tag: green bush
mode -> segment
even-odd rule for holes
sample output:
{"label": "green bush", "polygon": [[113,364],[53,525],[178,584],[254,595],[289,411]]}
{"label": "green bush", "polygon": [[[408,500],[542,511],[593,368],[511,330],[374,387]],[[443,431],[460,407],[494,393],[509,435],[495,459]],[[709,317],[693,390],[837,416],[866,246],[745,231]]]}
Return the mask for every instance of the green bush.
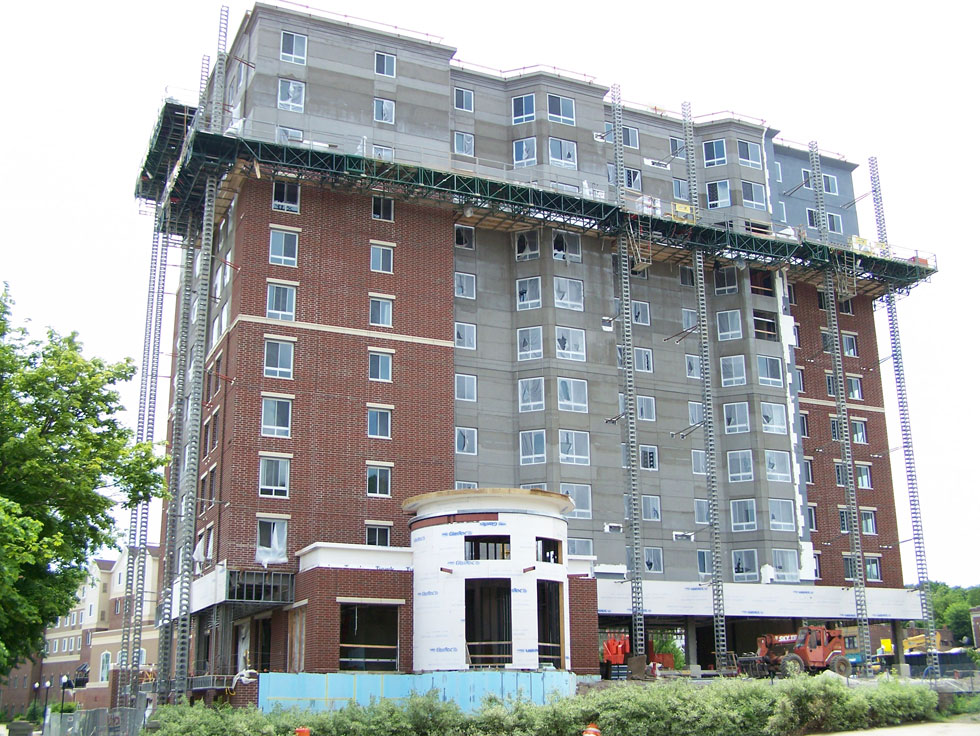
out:
{"label": "green bush", "polygon": [[[555,699],[541,707],[519,698],[510,700],[488,697],[477,712],[465,715],[455,703],[442,702],[435,691],[403,700],[377,700],[366,706],[351,704],[337,711],[276,710],[265,715],[253,707],[186,705],[160,707],[156,717],[161,726],[159,736],[291,736],[298,725],[308,727],[314,736],[579,736],[587,723],[596,722],[604,736],[798,736],[802,734],[859,729],[934,718],[937,696],[929,687],[884,681],[873,687],[848,687],[838,678],[801,676],[779,681],[736,679],[701,685],[682,680],[613,685],[581,696]],[[980,697],[955,706],[980,709]]]}
{"label": "green bush", "polygon": [[944,710],[944,715],[954,715],[980,713],[980,695],[954,695],[950,707]]}
{"label": "green bush", "polygon": [[66,702],[64,703],[56,703],[52,705],[50,709],[52,713],[73,713],[79,708],[76,702]]}

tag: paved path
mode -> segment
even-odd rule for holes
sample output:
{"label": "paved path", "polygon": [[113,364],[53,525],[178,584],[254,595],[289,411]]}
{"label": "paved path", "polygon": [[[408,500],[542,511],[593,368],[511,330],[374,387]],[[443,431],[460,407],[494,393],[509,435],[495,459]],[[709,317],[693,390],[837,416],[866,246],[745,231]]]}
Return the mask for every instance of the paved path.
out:
{"label": "paved path", "polygon": [[980,736],[980,716],[974,715],[959,718],[948,722],[915,724],[876,729],[836,733],[835,736]]}

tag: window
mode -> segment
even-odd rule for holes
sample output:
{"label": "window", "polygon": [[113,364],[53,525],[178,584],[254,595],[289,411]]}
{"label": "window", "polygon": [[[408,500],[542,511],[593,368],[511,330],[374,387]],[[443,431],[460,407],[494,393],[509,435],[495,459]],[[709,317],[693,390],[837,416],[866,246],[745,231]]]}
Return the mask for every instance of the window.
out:
{"label": "window", "polygon": [[761,310],[753,310],[753,325],[754,335],[757,339],[769,341],[779,341],[777,325],[777,318],[775,313]]}
{"label": "window", "polygon": [[556,357],[566,359],[578,361],[586,361],[586,355],[585,334],[584,330],[566,327],[555,327],[556,345]]}
{"label": "window", "polygon": [[650,348],[634,348],[634,367],[637,372],[654,372],[653,353]]}
{"label": "window", "polygon": [[280,181],[273,182],[273,195],[272,210],[298,213],[300,201],[300,186],[296,183]]}
{"label": "window", "polygon": [[694,499],[695,519],[695,524],[705,525],[710,523],[710,509],[708,499]]}
{"label": "window", "polygon": [[265,340],[264,376],[269,377],[291,379],[293,366],[293,343],[271,340]]}
{"label": "window", "polygon": [[559,463],[570,464],[590,465],[589,432],[566,430],[559,430]]}
{"label": "window", "polygon": [[752,456],[751,450],[738,450],[727,452],[729,482],[753,481]]}
{"label": "window", "polygon": [[270,230],[270,244],[269,263],[278,265],[291,266],[297,266],[298,237],[297,233],[278,230]]}
{"label": "window", "polygon": [[476,350],[476,325],[469,323],[455,322],[455,347],[463,349],[467,349]]}
{"label": "window", "polygon": [[519,311],[539,308],[541,305],[541,298],[540,277],[536,276],[531,278],[519,279],[516,282],[517,308]]}
{"label": "window", "polygon": [[389,299],[374,297],[370,299],[369,316],[369,323],[374,326],[392,327],[392,321],[393,301]]}
{"label": "window", "polygon": [[840,487],[847,487],[847,473],[846,466],[841,462],[835,461],[834,465],[835,469],[835,477],[836,485]]}
{"label": "window", "polygon": [[521,431],[519,436],[520,450],[520,464],[524,465],[545,463],[546,459],[545,454],[545,430],[539,429],[540,430]]}
{"label": "window", "polygon": [[863,391],[862,378],[857,376],[847,376],[845,379],[847,398],[854,400],[863,400]]}
{"label": "window", "polygon": [[842,221],[841,216],[833,213],[827,213],[828,227],[829,232],[839,234],[843,234]]}
{"label": "window", "polygon": [[753,531],[757,529],[755,499],[731,500],[732,532]]}
{"label": "window", "polygon": [[513,141],[513,162],[515,168],[521,168],[536,165],[536,138],[530,137]]}
{"label": "window", "polygon": [[825,375],[827,395],[830,396],[836,396],[836,384],[835,379],[833,374],[828,371]]}
{"label": "window", "polygon": [[837,177],[833,175],[823,174],[824,190],[825,194],[834,195],[838,195]]}
{"label": "window", "polygon": [[[779,222],[787,223],[786,211],[784,202],[780,201],[776,203],[775,210],[775,214]],[[791,303],[795,304],[795,301],[791,301]]]}
{"label": "window", "polygon": [[865,556],[866,576],[866,580],[873,582],[882,582],[881,561],[879,557]]}
{"label": "window", "polygon": [[392,379],[392,355],[388,353],[374,352],[369,352],[369,380],[390,382]]}
{"label": "window", "polygon": [[591,539],[586,539],[568,538],[567,545],[568,554],[571,555],[592,556],[593,552],[593,543]]}
{"label": "window", "polygon": [[692,309],[682,308],[682,329],[685,331],[696,331],[698,327],[698,318],[696,310]]}
{"label": "window", "polygon": [[[338,648],[338,666],[341,671],[398,671],[398,622],[401,606],[391,605],[340,604]],[[291,649],[287,672],[301,672],[305,670],[305,659],[304,654],[306,631],[306,606],[290,611],[288,641]],[[382,543],[376,538],[366,538],[369,544]],[[313,633],[311,620],[311,639]]]}
{"label": "window", "polygon": [[[687,180],[674,178],[672,181],[673,185],[673,199],[686,202],[690,200],[689,182]],[[693,284],[693,277],[692,279],[692,286]]]}
{"label": "window", "polygon": [[549,138],[549,160],[551,165],[572,169],[577,169],[577,145],[575,142],[557,138]]}
{"label": "window", "polygon": [[581,243],[579,234],[560,230],[553,230],[553,256],[555,260],[565,260],[569,262],[581,262],[582,258]]}
{"label": "window", "polygon": [[698,425],[704,422],[704,416],[703,403],[698,401],[688,401],[689,425],[692,426]]}
{"label": "window", "polygon": [[867,465],[855,465],[854,469],[855,471],[856,487],[859,489],[872,489],[872,485],[871,466]]}
{"label": "window", "polygon": [[260,457],[260,466],[259,496],[287,498],[289,494],[289,482],[290,460],[286,458]]}
{"label": "window", "polygon": [[379,52],[375,52],[375,73],[383,76],[396,77],[396,57],[390,54]]}
{"label": "window", "polygon": [[721,363],[722,387],[745,385],[746,381],[745,361],[743,355],[736,355],[734,356],[725,356],[720,359]]}
{"label": "window", "polygon": [[838,310],[840,314],[849,315],[854,315],[853,299],[846,299],[838,301]]}
{"label": "window", "polygon": [[722,138],[717,140],[707,141],[703,142],[704,160],[705,168],[717,166],[726,165],[726,159],[725,142]]}
{"label": "window", "polygon": [[557,377],[558,410],[588,413],[588,385],[587,380]]}
{"label": "window", "polygon": [[682,160],[686,158],[685,144],[683,140],[675,137],[669,137],[669,147],[671,156]]}
{"label": "window", "polygon": [[650,306],[648,302],[644,301],[632,301],[633,320],[633,324],[644,325],[650,325]]}
{"label": "window", "polygon": [[712,567],[711,562],[711,555],[710,550],[697,550],[697,557],[699,577],[699,581],[704,582],[710,580]]}
{"label": "window", "polygon": [[861,530],[863,534],[870,535],[877,535],[876,510],[866,510],[862,509],[860,512],[861,522]]}
{"label": "window", "polygon": [[286,438],[290,437],[291,415],[291,400],[265,397],[262,401],[262,411],[261,432],[262,436],[282,437]]}
{"label": "window", "polygon": [[640,468],[646,470],[655,471],[659,469],[659,462],[658,447],[649,445],[639,445],[639,452]]}
{"label": "window", "polygon": [[762,185],[757,183],[746,181],[741,182],[743,201],[743,207],[761,210],[766,210],[764,189]]}
{"label": "window", "polygon": [[379,546],[386,547],[390,546],[390,527],[386,526],[372,525],[366,525],[365,530],[365,543],[369,546]]}
{"label": "window", "polygon": [[779,358],[769,356],[759,355],[757,361],[760,385],[775,386],[781,387],[783,385],[782,374],[782,364]]}
{"label": "window", "polygon": [[855,419],[851,421],[851,437],[853,442],[859,444],[867,444],[867,424],[866,420],[861,420]]}
{"label": "window", "polygon": [[787,415],[785,405],[766,402],[761,402],[761,414],[763,422],[763,433],[782,434],[787,434]]}
{"label": "window", "polygon": [[661,521],[661,511],[660,496],[656,495],[642,495],[641,500],[641,505],[642,519],[646,521]]}
{"label": "window", "polygon": [[757,554],[755,549],[749,550],[733,550],[732,554],[733,566],[733,578],[734,582],[752,582],[758,580],[758,575]]}
{"label": "window", "polygon": [[624,147],[638,149],[639,147],[639,132],[637,128],[623,125],[622,131]]}
{"label": "window", "polygon": [[257,522],[257,532],[256,561],[263,564],[287,562],[286,549],[287,521],[283,519],[264,519],[260,518]]}
{"label": "window", "polygon": [[748,404],[744,402],[724,404],[725,430],[725,434],[747,433],[749,430]]}
{"label": "window", "polygon": [[691,450],[692,462],[692,474],[702,475],[706,474],[706,455],[704,450]]}
{"label": "window", "polygon": [[389,273],[393,272],[392,268],[393,250],[391,247],[376,245],[371,245],[370,256],[370,268],[371,272]]}
{"label": "window", "polygon": [[679,271],[680,286],[695,287],[695,276],[693,267],[689,266],[680,266]]}
{"label": "window", "polygon": [[535,101],[534,94],[529,94],[512,98],[512,124],[516,125],[523,123],[532,122],[535,118]]}
{"label": "window", "polygon": [[636,407],[637,419],[641,421],[655,421],[656,417],[655,398],[651,396],[636,396]]}
{"label": "window", "polygon": [[108,682],[111,663],[111,652],[103,652],[100,657],[99,682]]}
{"label": "window", "polygon": [[742,337],[742,323],[741,314],[736,308],[722,312],[718,312],[718,340],[737,340]]}
{"label": "window", "polygon": [[767,480],[777,482],[792,482],[789,452],[772,450],[765,450],[766,468],[766,472]]}
{"label": "window", "polygon": [[799,570],[798,559],[796,550],[779,549],[773,549],[774,580],[781,582],[799,582]]}
{"label": "window", "polygon": [[534,230],[530,230],[517,233],[515,237],[515,256],[517,261],[523,261],[537,259],[539,256],[539,247],[538,232]]}
{"label": "window", "polygon": [[475,428],[461,427],[455,427],[455,438],[456,454],[477,455],[477,431]]}
{"label": "window", "polygon": [[[567,514],[567,518],[581,518],[588,519],[592,517],[591,502],[591,486],[586,484],[562,483],[560,486],[561,493],[570,496],[576,507]],[[572,554],[571,549],[568,553]]]}
{"label": "window", "polygon": [[729,207],[731,203],[730,198],[730,189],[728,180],[709,182],[706,184],[707,204],[708,209],[712,209]]}
{"label": "window", "polygon": [[456,247],[468,250],[474,250],[474,228],[458,224],[454,226],[454,243]]}
{"label": "window", "polygon": [[645,572],[656,573],[664,573],[663,562],[663,552],[661,547],[643,547],[644,557]]}
{"label": "window", "polygon": [[738,289],[737,276],[737,269],[733,266],[728,267],[714,268],[715,295],[732,294],[737,293]]}
{"label": "window", "polygon": [[391,468],[379,466],[368,466],[366,470],[366,491],[368,496],[384,496],[386,497],[391,495]]}
{"label": "window", "polygon": [[526,412],[543,410],[545,408],[544,399],[544,379],[541,377],[520,379],[518,383],[519,411]]}
{"label": "window", "polygon": [[292,63],[303,65],[306,63],[307,36],[284,31],[281,33],[281,39],[280,60]]}
{"label": "window", "polygon": [[303,139],[303,131],[301,130],[284,126],[277,126],[276,131],[276,143],[283,145],[301,143]]}
{"label": "window", "polygon": [[803,472],[805,483],[809,484],[813,484],[813,474],[812,459],[806,458],[803,462]]}
{"label": "window", "polygon": [[686,378],[701,379],[701,369],[699,356],[687,354],[685,356]]}
{"label": "window", "polygon": [[808,413],[800,413],[799,418],[799,432],[802,437],[810,437],[809,428],[809,420]]}
{"label": "window", "polygon": [[395,222],[395,201],[389,197],[381,197],[376,195],[371,198],[371,220],[383,220],[386,222]]}
{"label": "window", "polygon": [[555,307],[579,311],[583,311],[584,307],[584,288],[583,281],[556,276],[554,279],[554,295]]}
{"label": "window", "polygon": [[454,131],[454,139],[453,150],[455,154],[471,157],[475,157],[475,140],[473,134],[458,131]]}
{"label": "window", "polygon": [[542,329],[539,325],[535,327],[522,328],[517,330],[518,361],[528,360],[541,358],[543,354],[542,349]]}
{"label": "window", "polygon": [[474,108],[474,95],[472,90],[456,87],[454,90],[454,105],[455,109],[469,112],[473,112]]}
{"label": "window", "polygon": [[455,399],[457,400],[474,402],[477,401],[477,377],[474,375],[456,373],[455,376]]}
{"label": "window", "polygon": [[374,121],[389,124],[394,124],[395,120],[395,101],[380,98],[374,98]]}
{"label": "window", "polygon": [[385,161],[394,161],[394,149],[390,147],[378,145],[372,145],[372,154],[374,158]]}
{"label": "window", "polygon": [[761,170],[762,166],[761,148],[759,144],[738,139],[737,144],[738,155],[740,165]]}
{"label": "window", "polygon": [[367,437],[391,439],[391,411],[388,409],[372,408],[368,408],[367,419]]}
{"label": "window", "polygon": [[548,112],[548,121],[571,125],[575,125],[575,119],[574,100],[570,98],[550,94],[547,96]]}
{"label": "window", "polygon": [[796,532],[796,524],[793,501],[790,500],[780,499],[770,499],[769,503],[770,523],[770,528],[774,531],[785,531]]}
{"label": "window", "polygon": [[474,489],[478,487],[477,483],[469,481],[455,481],[454,489]]}
{"label": "window", "polygon": [[[632,168],[624,167],[624,185],[626,189],[637,191],[642,191],[641,174],[640,170]],[[615,164],[607,164],[607,177],[610,185],[617,185],[616,174]]]}
{"label": "window", "polygon": [[468,299],[476,299],[476,276],[472,274],[460,272],[455,272],[454,279],[454,289],[456,297]]}
{"label": "window", "polygon": [[299,81],[284,79],[279,79],[278,109],[302,113],[304,112],[305,98],[305,84]]}
{"label": "window", "polygon": [[810,532],[818,531],[817,520],[817,504],[809,504],[807,508],[807,526]]}

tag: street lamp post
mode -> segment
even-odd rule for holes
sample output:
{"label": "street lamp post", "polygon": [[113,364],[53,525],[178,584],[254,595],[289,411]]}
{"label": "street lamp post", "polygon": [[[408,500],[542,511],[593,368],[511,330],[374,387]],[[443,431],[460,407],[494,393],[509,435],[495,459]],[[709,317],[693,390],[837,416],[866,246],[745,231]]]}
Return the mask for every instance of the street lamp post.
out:
{"label": "street lamp post", "polygon": [[65,693],[68,686],[69,678],[63,674],[60,681],[61,683],[61,713],[63,718],[64,707]]}
{"label": "street lamp post", "polygon": [[36,712],[36,707],[40,686],[40,682],[35,681],[33,685],[33,703],[32,710]]}
{"label": "street lamp post", "polygon": [[42,716],[42,723],[47,711],[47,707],[49,694],[49,690],[52,684],[50,679],[47,679],[44,684],[45,690],[44,709],[44,713]]}

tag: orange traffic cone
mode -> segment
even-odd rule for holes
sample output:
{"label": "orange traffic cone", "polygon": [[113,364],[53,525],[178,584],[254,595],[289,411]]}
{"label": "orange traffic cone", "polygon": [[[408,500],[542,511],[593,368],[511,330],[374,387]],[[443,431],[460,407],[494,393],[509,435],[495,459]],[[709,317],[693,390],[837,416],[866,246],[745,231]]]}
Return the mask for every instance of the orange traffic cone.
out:
{"label": "orange traffic cone", "polygon": [[583,732],[583,736],[601,736],[600,730],[594,722],[592,722],[586,727]]}

